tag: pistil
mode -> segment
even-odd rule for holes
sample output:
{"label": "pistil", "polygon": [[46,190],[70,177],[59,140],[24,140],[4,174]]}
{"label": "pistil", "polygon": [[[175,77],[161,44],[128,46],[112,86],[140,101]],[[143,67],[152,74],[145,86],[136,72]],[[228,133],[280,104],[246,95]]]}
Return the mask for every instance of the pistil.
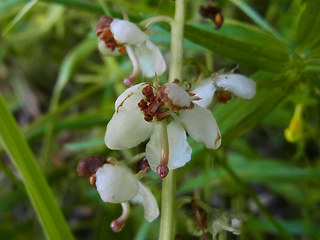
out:
{"label": "pistil", "polygon": [[112,221],[111,226],[110,224],[111,229],[115,232],[120,232],[124,226],[126,221],[128,218],[130,214],[130,206],[128,202],[123,202],[122,204],[121,202],[122,210],[122,215],[118,218]]}

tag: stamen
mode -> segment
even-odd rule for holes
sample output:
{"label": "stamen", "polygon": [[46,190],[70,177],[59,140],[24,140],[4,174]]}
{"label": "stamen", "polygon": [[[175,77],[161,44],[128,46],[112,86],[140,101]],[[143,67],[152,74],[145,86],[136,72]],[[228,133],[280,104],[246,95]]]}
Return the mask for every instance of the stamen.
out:
{"label": "stamen", "polygon": [[122,210],[122,215],[118,218],[112,221],[111,225],[110,226],[112,230],[112,231],[116,232],[120,232],[124,226],[126,221],[128,218],[130,214],[130,206],[128,202],[123,202],[122,204],[121,202]]}
{"label": "stamen", "polygon": [[84,177],[88,178],[95,174],[98,169],[99,168],[103,166],[106,162],[105,158],[97,156],[91,156],[81,160],[78,164],[77,168],[77,172],[80,177]]}
{"label": "stamen", "polygon": [[141,178],[148,172],[146,171],[150,170],[150,166],[146,157],[145,157],[141,159],[137,162],[136,169],[137,173],[136,176],[139,180]]}
{"label": "stamen", "polygon": [[231,94],[228,92],[224,91],[220,91],[219,93],[218,91],[217,102],[221,103],[225,103],[231,99]]}
{"label": "stamen", "polygon": [[168,112],[163,112],[155,115],[157,121],[161,121],[165,119],[170,117],[172,115]]}
{"label": "stamen", "polygon": [[151,103],[152,102],[153,102],[155,98],[152,86],[150,85],[146,86],[144,89],[143,87],[142,94],[146,97],[146,101]]}
{"label": "stamen", "polygon": [[154,114],[158,109],[161,105],[161,103],[157,102],[153,102],[155,103],[150,105],[151,109],[148,111],[152,114]]}
{"label": "stamen", "polygon": [[94,187],[95,189],[96,187],[96,174],[93,174],[90,178],[90,185]]}
{"label": "stamen", "polygon": [[130,46],[126,46],[126,50],[129,57],[133,65],[133,70],[130,76],[126,78],[125,78],[123,82],[125,87],[129,88],[133,83],[136,76],[138,75],[139,71],[139,63],[137,57],[134,52]]}

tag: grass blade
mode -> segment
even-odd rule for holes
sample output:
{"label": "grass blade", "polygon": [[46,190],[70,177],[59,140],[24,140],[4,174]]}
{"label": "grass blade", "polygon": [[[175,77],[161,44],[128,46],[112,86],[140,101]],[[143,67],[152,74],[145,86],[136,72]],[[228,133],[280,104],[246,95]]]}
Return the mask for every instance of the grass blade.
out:
{"label": "grass blade", "polygon": [[15,166],[21,175],[26,188],[26,190],[47,238],[56,240],[61,239],[65,240],[74,239],[68,226],[48,184],[40,168],[39,167],[31,150],[23,136],[15,120],[7,107],[2,95],[0,95],[0,137],[5,148]]}

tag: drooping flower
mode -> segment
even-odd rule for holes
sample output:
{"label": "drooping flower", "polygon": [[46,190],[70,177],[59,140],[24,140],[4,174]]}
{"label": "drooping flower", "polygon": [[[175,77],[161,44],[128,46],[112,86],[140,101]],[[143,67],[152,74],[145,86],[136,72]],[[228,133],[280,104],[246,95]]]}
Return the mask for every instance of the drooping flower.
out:
{"label": "drooping flower", "polygon": [[148,35],[142,31],[138,26],[131,22],[125,20],[115,19],[104,16],[99,19],[96,30],[96,34],[99,38],[98,48],[103,55],[119,55],[127,52],[127,53],[133,64],[133,73],[123,81],[126,87],[131,86],[141,67],[142,72],[145,77],[153,77],[155,74],[159,76],[166,70],[166,63],[158,47],[148,40]]}
{"label": "drooping flower", "polygon": [[191,93],[187,93],[184,89],[174,83],[168,83],[159,87],[155,88],[148,83],[141,83],[131,87],[122,93],[115,102],[115,112],[106,129],[105,140],[106,146],[111,149],[118,150],[134,147],[151,136],[146,148],[146,156],[152,170],[157,172],[160,177],[165,177],[169,170],[178,168],[184,166],[190,159],[192,150],[187,141],[186,131],[194,139],[205,144],[207,148],[216,149],[220,146],[221,140],[220,132],[215,119],[212,114],[208,109],[202,107],[197,104],[198,97]]}
{"label": "drooping flower", "polygon": [[203,107],[208,107],[213,101],[215,97],[218,102],[222,102],[224,103],[231,99],[231,94],[232,94],[243,99],[250,100],[255,96],[256,92],[256,83],[252,80],[243,75],[230,73],[231,74],[217,74],[210,78],[205,79],[197,86],[191,91],[201,98],[197,103],[199,105]]}
{"label": "drooping flower", "polygon": [[159,214],[158,206],[155,198],[149,189],[137,179],[137,177],[131,173],[131,171],[124,166],[120,165],[115,159],[109,158],[106,161],[99,157],[90,157],[83,160],[78,164],[77,171],[80,177],[91,177],[91,185],[95,186],[102,200],[108,203],[121,203],[123,210],[123,214],[117,219],[112,222],[111,227],[113,231],[120,231],[124,225],[126,220],[129,216],[130,210],[129,204],[126,202],[130,201],[136,203],[142,204],[144,208],[144,216],[146,220],[150,222],[157,218]]}
{"label": "drooping flower", "polygon": [[128,169],[123,166],[110,164],[105,164],[97,170],[96,175],[96,180],[95,184],[102,200],[109,203],[120,203],[128,201],[131,201],[135,203],[139,203],[143,205],[145,211],[144,214],[145,219],[150,222],[157,218],[159,214],[158,206],[156,200],[150,190],[135,177]]}

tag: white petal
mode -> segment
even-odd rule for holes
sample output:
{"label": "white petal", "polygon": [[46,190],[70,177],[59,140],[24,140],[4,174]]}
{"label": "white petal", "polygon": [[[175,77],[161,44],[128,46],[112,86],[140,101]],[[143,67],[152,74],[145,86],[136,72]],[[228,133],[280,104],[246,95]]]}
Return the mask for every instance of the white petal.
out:
{"label": "white petal", "polygon": [[122,54],[119,52],[119,48],[115,48],[114,51],[112,51],[108,48],[105,46],[105,42],[101,40],[99,40],[98,43],[98,48],[101,54],[107,56],[118,56]]}
{"label": "white petal", "polygon": [[113,19],[113,20],[110,25],[110,29],[114,36],[115,40],[121,43],[132,45],[135,45],[143,42],[147,40],[148,39],[148,35],[147,35],[138,28],[135,24],[128,21],[117,19]]}
{"label": "white petal", "polygon": [[159,76],[163,74],[166,69],[166,64],[161,52],[160,52],[159,48],[149,41],[145,41],[147,42],[141,44],[135,48],[135,51],[138,57],[141,70],[146,77],[152,77],[156,74]]}
{"label": "white petal", "polygon": [[143,205],[144,209],[144,217],[147,221],[151,222],[159,216],[159,210],[157,202],[151,191],[149,190],[150,189],[138,181],[139,186],[139,190],[137,195],[132,199],[132,202],[139,203]]}
{"label": "white petal", "polygon": [[130,200],[136,196],[139,190],[139,186],[138,181],[130,171],[124,167],[116,165],[109,164],[105,164],[105,165],[97,170],[96,175],[96,186],[101,198],[104,202],[115,203],[121,203]]}
{"label": "white petal", "polygon": [[161,127],[160,123],[154,123],[154,126],[153,131],[151,135],[150,141],[147,143],[146,148],[146,157],[150,166],[153,171],[156,171],[156,168],[159,166],[161,158],[161,148],[160,137]]}
{"label": "white petal", "polygon": [[136,108],[138,108],[138,104],[142,98],[145,98],[143,94],[142,93],[143,88],[150,84],[144,82],[139,84],[138,84],[131,87],[125,90],[117,99],[115,103],[115,110],[117,111],[122,108],[129,109],[127,110],[132,110]]}
{"label": "white petal", "polygon": [[206,108],[209,106],[213,99],[216,88],[212,79],[207,79],[202,81],[195,87],[189,91],[196,94],[196,97],[200,97],[201,99],[194,102],[197,104],[202,107]]}
{"label": "white petal", "polygon": [[176,121],[172,121],[167,127],[168,136],[169,142],[169,159],[168,168],[171,169],[175,169],[184,166],[191,158],[191,154],[192,150],[187,141],[187,138],[186,133],[184,129],[181,125],[181,124]]}
{"label": "white petal", "polygon": [[[168,83],[162,86],[165,90],[164,90],[167,95],[170,102],[175,106],[182,108],[186,107],[190,107],[191,101],[191,97],[183,88],[178,85],[174,83]],[[169,108],[171,107],[170,105]]]}
{"label": "white petal", "polygon": [[214,78],[215,83],[217,87],[224,89],[222,90],[228,91],[239,97],[243,98],[244,99],[249,99],[253,98],[256,92],[256,83],[252,80],[243,75],[237,74],[221,74]]}
{"label": "white petal", "polygon": [[[182,126],[176,121],[172,121],[167,127],[167,131],[169,147],[169,156],[168,167],[170,170],[178,168],[184,166],[191,158],[191,152],[192,150],[187,141],[186,133]],[[159,165],[161,158],[161,147],[160,140],[161,142],[160,134],[161,128],[160,123],[155,125],[154,130],[151,136],[151,138],[146,147],[146,155],[149,165],[154,172]]]}
{"label": "white petal", "polygon": [[144,141],[152,132],[153,124],[144,120],[144,116],[142,112],[138,108],[131,110],[124,108],[119,108],[119,111],[114,114],[112,118],[108,123],[105,135],[105,143],[108,148],[116,150],[120,150],[133,147]]}
{"label": "white petal", "polygon": [[190,110],[179,111],[179,117],[185,128],[191,137],[195,140],[201,142],[205,144],[207,148],[217,149],[221,143],[221,135],[215,119],[210,111],[195,104],[194,108]]}

